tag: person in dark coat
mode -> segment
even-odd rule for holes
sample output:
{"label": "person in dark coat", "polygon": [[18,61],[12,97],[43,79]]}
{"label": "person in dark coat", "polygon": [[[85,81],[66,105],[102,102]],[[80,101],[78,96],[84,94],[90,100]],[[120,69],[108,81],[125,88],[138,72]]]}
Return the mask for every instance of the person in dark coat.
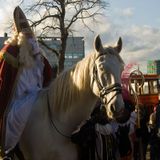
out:
{"label": "person in dark coat", "polygon": [[153,160],[160,160],[160,100],[156,107],[154,111],[150,116],[149,127],[148,125],[150,136],[150,159]]}

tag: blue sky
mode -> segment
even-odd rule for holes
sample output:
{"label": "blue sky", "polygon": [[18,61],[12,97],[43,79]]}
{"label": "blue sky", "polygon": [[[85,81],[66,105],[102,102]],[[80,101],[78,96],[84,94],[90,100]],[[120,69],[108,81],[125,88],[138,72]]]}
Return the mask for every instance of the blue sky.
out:
{"label": "blue sky", "polygon": [[128,18],[128,23],[138,25],[149,25],[155,27],[160,27],[160,14],[159,10],[160,2],[159,0],[147,0],[149,1],[143,0],[110,0],[111,10],[113,16],[116,15],[115,10],[124,10],[124,12],[127,8],[130,9],[131,9],[132,14],[132,18],[131,16],[129,20]]}
{"label": "blue sky", "polygon": [[[124,43],[124,52],[123,56],[127,63],[128,62],[137,62],[140,64],[144,62],[149,60],[160,59],[160,47],[159,43],[160,39],[160,14],[159,10],[160,2],[159,0],[148,0],[150,1],[142,0],[110,0],[110,6],[108,14],[111,19],[111,23],[115,25],[117,28],[118,26],[123,30],[119,30],[118,33],[123,35]],[[131,54],[128,57],[127,54]]]}
{"label": "blue sky", "polygon": [[[116,42],[121,35],[123,42],[123,47],[121,55],[125,62],[126,63],[136,62],[141,63],[142,61],[146,61],[151,60],[160,59],[160,13],[159,8],[160,4],[160,0],[105,0],[111,4],[109,6],[104,13],[105,17],[98,19],[100,23],[99,24],[95,24],[90,21],[87,21],[87,24],[91,27],[94,32],[90,32],[86,29],[81,30],[82,28],[81,23],[73,26],[80,31],[75,34],[78,36],[84,36],[85,42],[86,54],[93,49],[93,45],[94,37],[98,34],[100,34],[103,43],[111,45],[116,43]],[[1,5],[0,12],[0,19],[1,23],[0,34],[1,36],[6,30],[6,24],[12,20],[12,15],[14,7],[18,5],[18,0],[6,0],[4,3],[4,0],[0,0]],[[31,0],[27,1],[28,2]]]}
{"label": "blue sky", "polygon": [[[100,34],[103,41],[110,44],[114,44],[120,35],[123,41],[123,49],[121,54],[123,58],[126,63],[138,63],[143,71],[146,72],[146,62],[149,60],[155,60],[160,59],[160,10],[159,12],[160,0],[145,1],[147,0],[109,0],[110,5],[105,14],[107,16],[103,20],[103,24],[98,28],[96,24],[96,29]],[[92,37],[91,35],[87,37]],[[92,40],[90,39],[89,43]],[[88,45],[91,46],[91,44]]]}

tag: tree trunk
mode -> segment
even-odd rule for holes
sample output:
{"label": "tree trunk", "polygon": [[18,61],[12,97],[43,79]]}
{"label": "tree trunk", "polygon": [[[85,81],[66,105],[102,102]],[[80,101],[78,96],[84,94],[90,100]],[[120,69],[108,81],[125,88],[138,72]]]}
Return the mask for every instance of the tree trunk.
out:
{"label": "tree trunk", "polygon": [[60,52],[59,56],[58,67],[58,74],[62,72],[64,70],[64,66],[65,58],[64,53]]}

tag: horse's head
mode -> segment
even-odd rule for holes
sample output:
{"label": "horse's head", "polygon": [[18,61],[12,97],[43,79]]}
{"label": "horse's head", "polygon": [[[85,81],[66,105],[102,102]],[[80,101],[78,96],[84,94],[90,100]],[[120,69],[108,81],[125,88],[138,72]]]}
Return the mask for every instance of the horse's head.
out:
{"label": "horse's head", "polygon": [[121,76],[121,72],[122,74],[124,64],[119,54],[122,48],[122,41],[120,37],[117,44],[117,45],[113,47],[103,47],[101,40],[99,36],[97,36],[94,43],[96,52],[96,58],[93,69],[93,79],[92,83],[93,87],[93,92],[102,100],[105,105],[108,117],[111,119],[114,119],[119,122],[122,123],[128,120],[129,116],[129,114],[126,110],[124,106],[124,102],[122,97]]}

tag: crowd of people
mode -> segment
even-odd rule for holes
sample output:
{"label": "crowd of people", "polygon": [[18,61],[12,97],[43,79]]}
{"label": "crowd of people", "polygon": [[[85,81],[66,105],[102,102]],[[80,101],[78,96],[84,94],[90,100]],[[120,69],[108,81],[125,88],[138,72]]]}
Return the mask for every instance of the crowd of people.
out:
{"label": "crowd of people", "polygon": [[[73,134],[72,138],[73,142],[79,144],[81,149],[80,156],[81,154],[81,159],[86,160],[143,160],[147,160],[147,148],[149,148],[148,160],[160,160],[160,131],[160,103],[157,104],[153,113],[149,114],[146,107],[142,105],[138,105],[139,112],[132,106],[127,101],[125,104],[126,108],[130,110],[130,117],[126,123],[122,124],[116,123],[118,122],[108,120],[105,109],[102,104],[98,102],[92,114],[90,119],[86,121],[86,123],[81,127],[80,131]],[[140,118],[140,127],[138,124],[138,118]]]}

